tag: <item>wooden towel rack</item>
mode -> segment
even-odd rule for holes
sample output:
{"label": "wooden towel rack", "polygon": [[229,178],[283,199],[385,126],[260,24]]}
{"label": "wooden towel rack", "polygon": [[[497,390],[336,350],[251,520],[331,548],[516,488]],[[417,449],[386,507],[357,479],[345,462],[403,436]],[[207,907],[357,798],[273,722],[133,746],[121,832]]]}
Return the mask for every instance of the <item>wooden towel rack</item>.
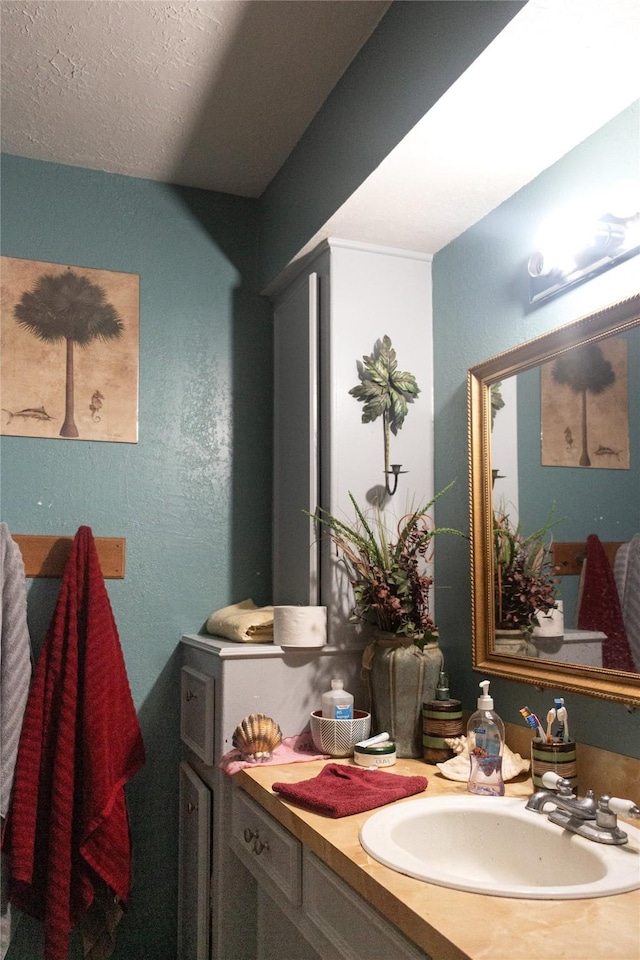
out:
{"label": "wooden towel rack", "polygon": [[[551,556],[554,574],[560,576],[580,575],[586,554],[586,542],[558,542],[554,541],[551,546]],[[618,542],[602,542],[602,546],[613,569],[615,554],[624,541]]]}
{"label": "wooden towel rack", "polygon": [[[17,543],[21,550],[27,578],[44,577],[62,577],[70,553],[73,536],[57,536],[12,534],[12,539]],[[126,540],[122,538],[94,538],[103,576],[106,579],[125,579],[125,552]]]}

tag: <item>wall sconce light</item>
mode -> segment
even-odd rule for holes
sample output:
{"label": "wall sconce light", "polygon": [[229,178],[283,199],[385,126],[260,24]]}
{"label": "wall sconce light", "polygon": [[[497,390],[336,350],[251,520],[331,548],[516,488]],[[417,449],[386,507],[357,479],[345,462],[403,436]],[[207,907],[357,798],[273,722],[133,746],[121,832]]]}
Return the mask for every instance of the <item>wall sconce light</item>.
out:
{"label": "wall sconce light", "polygon": [[561,212],[548,220],[541,231],[537,248],[529,258],[528,264],[530,304],[537,303],[555,296],[569,288],[587,280],[640,252],[640,182],[630,181],[618,185],[609,192],[608,196],[593,204],[591,213],[575,207]]}

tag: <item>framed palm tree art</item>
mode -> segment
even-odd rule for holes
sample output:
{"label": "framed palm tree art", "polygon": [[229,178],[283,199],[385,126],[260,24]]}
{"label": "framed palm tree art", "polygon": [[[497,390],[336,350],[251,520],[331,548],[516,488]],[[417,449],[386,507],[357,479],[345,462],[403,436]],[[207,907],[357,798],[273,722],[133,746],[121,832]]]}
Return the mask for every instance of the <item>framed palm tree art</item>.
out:
{"label": "framed palm tree art", "polygon": [[2,256],[0,433],[4,435],[136,443],[138,435],[139,308],[139,276],[134,274],[12,258]]}
{"label": "framed palm tree art", "polygon": [[617,336],[575,347],[541,366],[542,466],[584,467],[628,470],[630,461],[629,441],[628,370],[628,345],[625,336]]}

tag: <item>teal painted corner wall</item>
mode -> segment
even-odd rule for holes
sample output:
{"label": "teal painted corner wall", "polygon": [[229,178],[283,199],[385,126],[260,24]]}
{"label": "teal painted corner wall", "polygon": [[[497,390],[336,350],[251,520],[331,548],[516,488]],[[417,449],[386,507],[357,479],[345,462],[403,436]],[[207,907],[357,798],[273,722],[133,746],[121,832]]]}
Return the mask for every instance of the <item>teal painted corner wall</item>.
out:
{"label": "teal painted corner wall", "polygon": [[[2,255],[133,273],[140,275],[140,403],[138,444],[128,444],[6,437],[0,438],[2,518],[13,533],[73,535],[80,524],[89,524],[95,536],[126,537],[126,579],[107,583],[147,751],[147,764],[127,788],[135,855],[131,909],[120,925],[115,960],[175,960],[176,938],[179,723],[179,672],[177,650],[181,633],[199,631],[212,610],[250,596],[260,605],[271,601],[271,485],[272,339],[269,307],[255,290],[258,201],[172,187],[158,183],[6,156],[2,158]],[[53,610],[60,581],[31,580],[28,585],[30,631],[37,651]],[[38,955],[39,925],[24,919],[7,960],[31,960]]]}
{"label": "teal painted corner wall", "polygon": [[277,276],[444,93],[525,5],[524,0],[459,0],[455,3],[443,3],[438,0],[396,0],[336,85],[287,160],[261,197],[261,238],[258,273],[262,289]]}
{"label": "teal painted corner wall", "polygon": [[[581,195],[587,195],[620,178],[640,175],[640,111],[637,102],[433,257],[433,297],[436,490],[455,478],[457,487],[439,503],[438,523],[469,529],[466,374],[470,366],[540,334],[638,291],[638,257],[626,262],[539,307],[529,308],[526,266],[538,224],[548,212]],[[457,541],[438,553],[437,583],[448,587],[436,592],[437,616],[453,695],[460,696],[468,708],[474,705],[481,676],[472,670],[470,658],[471,624],[468,551]],[[572,731],[577,740],[640,758],[640,711],[630,713],[623,705],[606,703],[595,698],[572,695],[567,698],[572,714]],[[519,709],[526,703],[532,711],[546,713],[553,691],[540,692],[532,686],[494,678],[491,684],[497,709],[505,721],[519,722]]]}

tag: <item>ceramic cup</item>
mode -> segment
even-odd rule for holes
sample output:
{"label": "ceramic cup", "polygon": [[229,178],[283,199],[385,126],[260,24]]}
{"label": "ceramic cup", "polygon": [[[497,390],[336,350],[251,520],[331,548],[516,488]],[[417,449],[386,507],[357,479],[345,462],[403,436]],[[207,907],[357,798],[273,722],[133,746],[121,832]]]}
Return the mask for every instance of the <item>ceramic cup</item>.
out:
{"label": "ceramic cup", "polygon": [[312,713],[310,719],[310,727],[313,741],[318,751],[334,758],[348,757],[352,755],[355,744],[369,737],[371,722],[371,714],[363,711],[354,710],[352,719],[335,719],[323,718],[321,709]]}
{"label": "ceramic cup", "polygon": [[573,740],[565,741],[558,740],[544,741],[534,737],[531,747],[531,769],[533,784],[536,789],[543,789],[542,776],[547,772],[551,771],[568,780],[573,788],[577,790],[577,765],[576,744]]}

